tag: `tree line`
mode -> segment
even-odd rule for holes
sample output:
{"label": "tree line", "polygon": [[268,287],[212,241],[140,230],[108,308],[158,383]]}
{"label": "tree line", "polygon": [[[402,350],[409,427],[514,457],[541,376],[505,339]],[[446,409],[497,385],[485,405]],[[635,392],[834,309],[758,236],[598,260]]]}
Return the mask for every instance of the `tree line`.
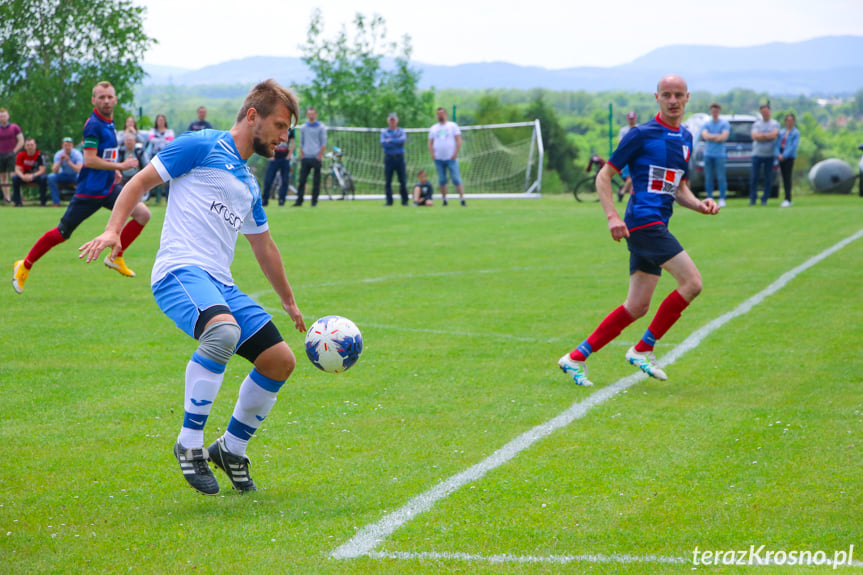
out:
{"label": "tree line", "polygon": [[[546,156],[544,191],[566,191],[580,178],[591,152],[607,156],[627,113],[634,110],[642,122],[656,114],[653,93],[522,90],[420,90],[420,72],[410,65],[412,52],[410,35],[390,41],[383,17],[356,14],[351,27],[344,27],[334,35],[327,35],[321,10],[313,12],[301,50],[314,79],[307,84],[293,84],[303,106],[316,106],[323,121],[331,125],[385,127],[388,112],[398,111],[402,127],[429,127],[434,121],[434,110],[439,106],[455,111],[454,120],[463,125],[504,123],[540,119]],[[6,107],[28,136],[35,137],[44,151],[58,149],[63,136],[78,137],[91,110],[90,93],[95,82],[106,79],[115,85],[120,104],[114,114],[120,123],[126,115],[137,116],[141,130],[149,128],[157,114],[164,114],[177,133],[191,122],[199,105],[208,107],[208,119],[216,128],[229,129],[249,85],[190,86],[142,86],[141,59],[155,40],[143,33],[143,9],[130,0],[5,0],[0,8],[0,107]],[[770,102],[776,119],[794,111],[802,137],[795,173],[802,178],[812,164],[831,156],[857,163],[857,145],[863,142],[863,88],[844,102],[823,104],[806,96],[787,97],[741,89],[714,95],[694,87],[687,112],[706,112],[713,101],[721,103],[724,113],[757,115],[760,104]]]}

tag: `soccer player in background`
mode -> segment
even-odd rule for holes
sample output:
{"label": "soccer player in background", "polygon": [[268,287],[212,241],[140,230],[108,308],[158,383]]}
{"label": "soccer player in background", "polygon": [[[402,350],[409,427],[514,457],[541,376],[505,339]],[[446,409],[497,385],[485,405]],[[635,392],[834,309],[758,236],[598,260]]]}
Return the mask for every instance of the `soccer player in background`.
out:
{"label": "soccer player in background", "polygon": [[[156,185],[172,180],[171,192],[151,279],[153,293],[160,308],[184,332],[200,342],[185,368],[185,417],[173,452],[188,483],[201,493],[215,495],[220,488],[207,462],[208,458],[226,473],[239,492],[257,491],[249,473],[248,442],[274,405],[278,392],[295,368],[296,358],[272,321],[272,316],[234,284],[230,269],[239,233],[245,235],[262,270],[299,332],[306,328],[285,273],[281,255],[270,235],[258,185],[245,161],[254,153],[270,158],[279,143],[288,141],[288,134],[299,114],[296,96],[270,79],[251,89],[230,131],[205,130],[185,133],[172,142],[124,186],[104,233],[79,248],[89,263],[106,247],[111,248],[110,259],[122,248],[121,226],[142,196]],[[204,428],[224,376],[227,361],[236,353],[255,365],[240,387],[239,396],[225,433],[205,449]]]}
{"label": "soccer player in background", "polygon": [[[117,102],[115,88],[109,82],[100,82],[93,88],[92,99],[94,110],[84,127],[84,165],[79,172],[76,191],[58,225],[47,232],[35,243],[24,259],[16,261],[13,267],[12,285],[16,292],[21,294],[32,267],[42,256],[55,246],[69,239],[78,226],[102,207],[112,209],[120,192],[118,184],[121,179],[121,171],[138,166],[138,159],[132,158],[117,164],[118,145],[112,116]],[[124,251],[139,235],[150,218],[150,212],[143,203],[137,202],[128,213],[132,218],[122,229],[122,248],[112,259],[106,258],[105,265],[128,277],[134,277],[135,273],[127,267],[122,256]]]}
{"label": "soccer player in background", "polygon": [[[628,294],[624,303],[609,314],[589,337],[571,352],[560,358],[559,367],[579,385],[590,386],[586,363],[587,358],[618,336],[626,327],[647,313],[662,270],[669,271],[679,286],[665,298],[641,340],[625,353],[626,361],[653,377],[664,381],[668,376],[655,364],[654,345],[672,326],[702,289],[701,277],[692,259],[667,228],[674,202],[703,214],[716,215],[720,209],[712,199],[699,200],[691,191],[687,181],[689,156],[692,148],[692,135],[681,124],[689,94],[686,82],[679,76],[667,75],[658,82],[655,98],[659,106],[659,113],[651,120],[630,130],[597,177],[597,189],[613,241],[626,239],[630,253],[630,274]],[[633,190],[622,221],[612,201],[611,177],[627,164],[632,176]]]}

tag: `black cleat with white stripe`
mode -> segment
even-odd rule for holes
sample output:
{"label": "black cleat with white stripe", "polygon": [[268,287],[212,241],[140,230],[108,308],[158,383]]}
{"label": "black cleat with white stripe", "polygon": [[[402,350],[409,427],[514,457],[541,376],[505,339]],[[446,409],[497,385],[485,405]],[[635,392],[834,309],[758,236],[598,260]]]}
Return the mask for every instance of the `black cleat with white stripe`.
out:
{"label": "black cleat with white stripe", "polygon": [[219,437],[208,449],[210,458],[217,468],[222,470],[227,474],[233,485],[233,487],[241,493],[252,491],[257,491],[256,487],[249,474],[250,459],[246,456],[238,456],[228,451],[225,445],[223,437]]}
{"label": "black cleat with white stripe", "polygon": [[202,447],[200,448],[187,449],[177,442],[174,447],[174,454],[180,465],[183,475],[186,480],[194,489],[203,494],[208,495],[215,495],[219,493],[219,486],[212,471],[207,462],[209,458],[209,452]]}

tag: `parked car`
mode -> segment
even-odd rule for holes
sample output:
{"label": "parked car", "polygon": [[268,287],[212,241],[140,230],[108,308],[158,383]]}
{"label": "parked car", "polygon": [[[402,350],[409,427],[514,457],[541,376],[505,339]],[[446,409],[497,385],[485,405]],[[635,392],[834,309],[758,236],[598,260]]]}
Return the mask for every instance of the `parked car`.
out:
{"label": "parked car", "polygon": [[[725,142],[727,152],[726,173],[729,193],[748,197],[750,185],[753,141],[751,135],[752,124],[758,119],[751,115],[721,115],[720,118],[728,121],[730,125],[729,139]],[[696,114],[687,120],[686,125],[693,135],[693,150],[690,157],[689,178],[690,187],[695,194],[705,191],[704,160],[705,141],[701,138],[701,128],[706,121],[711,120],[708,114]],[[771,197],[778,197],[780,176],[778,169],[778,159],[773,166],[773,177]],[[714,193],[718,188],[714,182]]]}

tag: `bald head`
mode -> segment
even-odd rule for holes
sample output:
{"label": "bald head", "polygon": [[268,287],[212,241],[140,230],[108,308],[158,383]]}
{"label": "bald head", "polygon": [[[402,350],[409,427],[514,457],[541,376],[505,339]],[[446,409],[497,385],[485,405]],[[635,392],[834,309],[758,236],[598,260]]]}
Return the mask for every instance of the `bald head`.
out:
{"label": "bald head", "polygon": [[681,77],[675,74],[669,74],[660,79],[657,85],[657,93],[663,91],[663,89],[679,89],[684,92],[688,92],[688,87],[686,81]]}
{"label": "bald head", "polygon": [[655,97],[660,109],[659,116],[662,121],[668,125],[674,127],[678,127],[682,121],[685,111],[685,107],[689,99],[688,87],[684,79],[677,75],[671,74],[665,76],[659,80]]}

